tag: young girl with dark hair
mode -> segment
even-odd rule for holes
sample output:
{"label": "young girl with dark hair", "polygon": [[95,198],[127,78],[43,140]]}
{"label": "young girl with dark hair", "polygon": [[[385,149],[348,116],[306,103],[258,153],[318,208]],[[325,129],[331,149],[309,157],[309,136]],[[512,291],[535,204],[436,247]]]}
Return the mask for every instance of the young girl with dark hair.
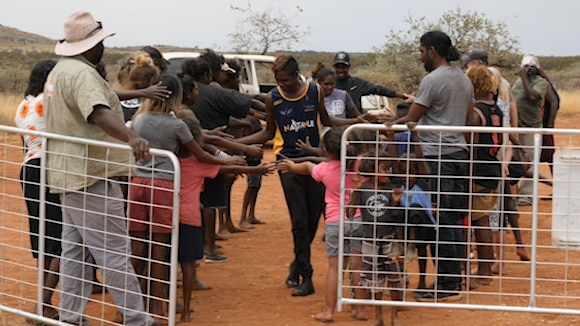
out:
{"label": "young girl with dark hair", "polygon": [[[44,317],[58,319],[58,313],[51,301],[54,290],[59,281],[59,269],[61,250],[62,216],[60,205],[59,195],[50,193],[47,186],[45,196],[46,201],[45,206],[45,242],[44,246],[45,252],[41,253],[44,257],[44,274],[42,313]],[[42,149],[42,138],[32,135],[23,134],[22,138],[25,151],[25,157],[20,176],[23,192],[29,216],[29,232],[33,258],[39,258],[39,251],[40,207],[39,203],[40,195],[40,172]],[[45,113],[43,105],[43,88],[49,74],[56,64],[53,60],[46,60],[38,63],[34,66],[30,74],[24,100],[19,105],[15,117],[16,125],[22,129],[38,131],[46,131]]]}

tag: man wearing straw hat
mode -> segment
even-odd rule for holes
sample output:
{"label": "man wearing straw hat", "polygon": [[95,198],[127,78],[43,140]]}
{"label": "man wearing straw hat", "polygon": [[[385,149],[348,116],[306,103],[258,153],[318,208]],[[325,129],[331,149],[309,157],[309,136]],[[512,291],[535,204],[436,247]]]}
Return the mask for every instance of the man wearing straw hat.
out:
{"label": "man wearing straw hat", "polygon": [[[60,194],[63,213],[62,251],[61,266],[60,320],[79,325],[89,325],[84,316],[87,302],[92,290],[93,268],[87,261],[91,254],[102,273],[104,283],[123,316],[125,325],[155,325],[154,321],[144,310],[143,298],[137,277],[130,262],[122,191],[115,179],[129,174],[130,155],[122,151],[49,139],[47,149],[48,184],[52,192]],[[47,131],[80,138],[129,144],[137,160],[142,160],[149,150],[149,143],[122,123],[122,110],[117,97],[106,81],[100,76],[95,66],[101,59],[104,51],[103,40],[115,34],[106,30],[87,12],[77,12],[67,18],[64,28],[66,37],[55,46],[55,54],[62,56],[50,75],[45,86],[45,102],[47,117]]]}

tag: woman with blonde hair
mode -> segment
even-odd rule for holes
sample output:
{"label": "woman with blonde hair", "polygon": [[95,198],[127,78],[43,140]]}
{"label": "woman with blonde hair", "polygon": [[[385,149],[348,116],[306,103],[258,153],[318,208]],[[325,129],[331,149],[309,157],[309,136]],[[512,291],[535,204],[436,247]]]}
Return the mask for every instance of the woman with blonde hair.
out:
{"label": "woman with blonde hair", "polygon": [[[517,133],[509,133],[509,138],[507,132],[504,136],[504,143],[502,149],[499,154],[503,167],[502,169],[504,178],[500,191],[503,189],[502,196],[504,202],[498,202],[496,211],[490,215],[490,224],[492,228],[493,240],[495,244],[499,244],[504,242],[500,232],[508,223],[511,225],[517,248],[516,252],[522,261],[530,261],[529,255],[524,247],[519,226],[519,216],[517,206],[517,201],[512,195],[517,193],[517,184],[519,180],[525,173],[525,166],[516,162],[526,158],[529,154],[521,146]],[[517,106],[511,92],[511,87],[508,81],[502,77],[501,72],[496,67],[488,67],[499,86],[496,96],[496,104],[502,111],[504,120],[503,121],[504,127],[518,127],[518,121]],[[500,245],[498,249],[497,245],[495,254],[498,258],[491,268],[493,273],[506,273],[505,265],[501,263],[505,256],[505,246]]]}
{"label": "woman with blonde hair", "polygon": [[[142,293],[151,293],[149,311],[156,316],[166,316],[162,302],[159,298],[164,298],[164,288],[169,278],[167,265],[165,261],[168,254],[172,228],[173,186],[174,181],[173,166],[169,158],[163,157],[147,157],[144,161],[138,163],[136,175],[131,181],[129,195],[129,230],[132,237],[132,251],[136,258],[131,258],[136,270],[142,273],[149,270],[151,274],[151,292],[144,288]],[[180,80],[175,76],[163,74],[158,81],[167,87],[172,93],[167,99],[145,99],[133,119],[132,128],[143,138],[149,141],[150,147],[163,149],[176,153],[181,146],[187,148],[200,162],[219,165],[245,165],[245,159],[235,156],[224,158],[215,157],[206,152],[194,138],[189,128],[185,122],[176,118],[174,114],[181,106],[182,98],[182,86]],[[150,257],[146,257],[147,252],[145,243],[151,240]],[[146,261],[150,261],[151,269],[140,268]]]}

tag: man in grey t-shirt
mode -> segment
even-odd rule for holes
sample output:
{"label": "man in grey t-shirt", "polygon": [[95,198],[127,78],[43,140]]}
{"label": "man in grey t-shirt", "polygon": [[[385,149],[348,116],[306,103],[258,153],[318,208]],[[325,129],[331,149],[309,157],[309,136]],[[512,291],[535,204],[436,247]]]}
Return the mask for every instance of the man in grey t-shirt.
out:
{"label": "man in grey t-shirt", "polygon": [[[464,242],[462,224],[467,206],[469,159],[465,137],[463,133],[421,131],[419,134],[424,154],[433,176],[430,180],[430,187],[428,191],[432,193],[432,200],[437,204],[439,211],[438,221],[439,227],[436,248],[431,248],[437,262],[437,288],[433,291],[418,292],[415,297],[417,301],[452,301],[461,299],[461,269],[460,260],[466,257],[460,242]],[[445,33],[438,31],[431,31],[423,35],[420,40],[421,59],[429,74],[423,78],[417,95],[406,116],[389,123],[394,124],[409,122],[417,122],[422,125],[437,126],[466,126],[468,114],[473,110],[473,87],[470,81],[458,67],[451,66],[450,61],[459,60],[459,54]]]}

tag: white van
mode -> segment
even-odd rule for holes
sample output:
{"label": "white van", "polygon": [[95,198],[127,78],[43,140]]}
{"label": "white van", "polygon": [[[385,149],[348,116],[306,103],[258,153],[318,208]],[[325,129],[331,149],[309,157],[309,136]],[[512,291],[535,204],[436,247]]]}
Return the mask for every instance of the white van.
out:
{"label": "white van", "polygon": [[[240,74],[240,91],[250,94],[268,93],[276,84],[271,68],[276,57],[264,55],[238,54],[222,54],[226,60],[237,59],[242,67]],[[186,59],[198,57],[201,53],[193,52],[167,52],[162,54],[165,59],[169,61],[168,72],[174,74],[180,70],[182,62]]]}

